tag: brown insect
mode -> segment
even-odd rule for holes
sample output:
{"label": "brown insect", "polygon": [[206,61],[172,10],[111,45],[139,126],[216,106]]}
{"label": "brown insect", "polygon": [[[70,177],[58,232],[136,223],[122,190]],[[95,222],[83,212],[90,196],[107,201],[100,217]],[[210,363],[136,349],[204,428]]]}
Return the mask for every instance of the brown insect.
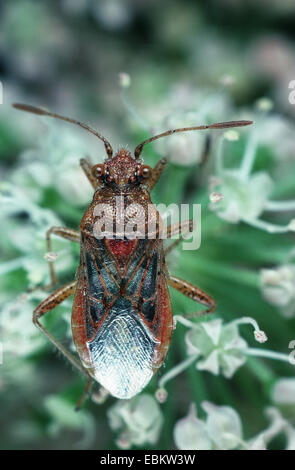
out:
{"label": "brown insect", "polygon": [[[234,121],[170,130],[145,140],[137,146],[133,156],[125,149],[120,150],[113,156],[112,146],[105,138],[85,124],[29,105],[14,104],[15,108],[40,115],[49,116],[76,124],[92,133],[104,143],[107,156],[104,162],[93,166],[84,159],[79,162],[95,192],[93,198],[82,219],[79,231],[63,227],[51,227],[46,234],[48,251],[52,251],[51,236],[55,235],[80,244],[80,261],[75,280],[55,291],[36,308],[33,314],[33,322],[76,368],[86,376],[89,390],[95,380],[116,398],[127,399],[139,393],[146,386],[157,369],[162,365],[169,346],[173,327],[172,310],[168,286],[172,287],[208,308],[195,315],[214,312],[216,305],[214,299],[197,287],[186,281],[170,275],[165,264],[165,255],[182,240],[181,236],[164,251],[161,236],[161,218],[150,198],[150,193],[157,182],[167,162],[163,157],[154,168],[144,165],[140,157],[143,147],[150,142],[173,133],[198,130],[219,129],[249,125],[253,121]],[[72,335],[80,361],[56,339],[39,321],[42,316],[53,309],[74,294],[72,313]],[[116,202],[118,197],[123,201],[124,211],[121,221],[124,229],[130,220],[128,211],[135,202],[142,208],[141,228],[145,229],[151,218],[155,228],[152,236],[128,238],[123,230],[107,235],[103,229],[98,235],[96,225],[100,217],[96,212],[98,207],[103,207],[105,216],[113,228],[118,212]],[[183,233],[191,229],[192,221],[167,227],[167,239],[177,233]],[[49,263],[52,286],[58,283],[53,263]]]}

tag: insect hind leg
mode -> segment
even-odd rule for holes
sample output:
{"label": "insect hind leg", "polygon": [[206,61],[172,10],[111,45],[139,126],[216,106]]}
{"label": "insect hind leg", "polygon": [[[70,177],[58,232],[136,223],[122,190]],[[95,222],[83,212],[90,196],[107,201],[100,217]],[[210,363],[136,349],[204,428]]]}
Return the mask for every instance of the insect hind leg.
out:
{"label": "insect hind leg", "polygon": [[33,315],[33,323],[62,354],[75,367],[84,375],[89,379],[91,378],[87,371],[83,367],[81,363],[76,359],[74,355],[61,344],[40,322],[39,319],[44,315],[59,305],[65,300],[70,297],[74,293],[76,285],[76,281],[72,281],[71,283],[65,285],[54,292],[48,297],[34,310]]}
{"label": "insect hind leg", "polygon": [[79,411],[81,408],[84,402],[87,398],[87,397],[91,395],[91,391],[94,383],[95,382],[94,379],[90,378],[87,382],[82,393],[77,402],[75,407],[75,411]]}
{"label": "insect hind leg", "polygon": [[193,285],[188,282],[181,279],[177,277],[171,276],[167,279],[168,285],[174,288],[178,291],[195,301],[207,307],[205,310],[198,311],[191,314],[185,316],[196,317],[202,316],[205,314],[213,314],[216,308],[216,303],[214,299],[210,295],[206,293],[196,286]]}

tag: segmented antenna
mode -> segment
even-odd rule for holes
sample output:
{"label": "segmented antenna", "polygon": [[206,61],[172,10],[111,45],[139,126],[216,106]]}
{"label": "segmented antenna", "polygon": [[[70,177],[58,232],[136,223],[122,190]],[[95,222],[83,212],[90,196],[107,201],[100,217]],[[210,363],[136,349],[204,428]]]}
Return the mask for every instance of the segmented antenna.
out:
{"label": "segmented antenna", "polygon": [[180,128],[166,131],[162,133],[145,140],[136,147],[134,153],[135,159],[138,159],[142,151],[144,145],[163,137],[176,133],[181,132],[192,131],[197,130],[216,129],[220,129],[245,126],[253,124],[253,121],[242,120],[238,121],[232,121],[216,123],[209,125],[194,126],[192,127]]}
{"label": "segmented antenna", "polygon": [[50,112],[41,108],[30,105],[15,103],[14,102],[13,107],[19,110],[28,112],[33,113],[39,115],[47,116],[58,119],[63,120],[67,122],[75,124],[90,132],[98,138],[104,143],[106,151],[108,158],[112,158],[113,150],[111,144],[101,135],[96,131],[84,123],[77,120],[73,119]]}

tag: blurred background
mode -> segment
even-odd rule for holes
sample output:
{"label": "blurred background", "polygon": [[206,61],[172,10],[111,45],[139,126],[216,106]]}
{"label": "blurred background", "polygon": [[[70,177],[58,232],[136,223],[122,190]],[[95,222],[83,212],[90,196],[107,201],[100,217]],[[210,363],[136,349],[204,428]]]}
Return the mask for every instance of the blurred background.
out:
{"label": "blurred background", "polygon": [[[295,392],[294,366],[286,359],[292,351],[288,344],[295,338],[295,267],[293,263],[295,195],[295,144],[291,81],[295,79],[295,3],[290,0],[208,0],[204,1],[150,0],[17,0],[10,2],[3,0],[0,6],[0,78],[3,89],[3,102],[0,106],[1,242],[0,339],[2,343],[2,364],[0,368],[0,449],[85,449],[140,448],[147,449],[200,448],[201,443],[179,440],[181,425],[191,435],[207,426],[209,448],[236,448],[247,445],[265,429],[263,446],[279,449],[294,446]],[[131,403],[119,403],[111,397],[104,401],[97,391],[78,414],[74,409],[85,382],[53,349],[31,323],[32,311],[46,295],[40,287],[48,282],[45,233],[52,224],[77,228],[92,195],[90,186],[79,166],[79,158],[87,156],[94,164],[103,160],[103,145],[89,134],[68,124],[19,112],[11,107],[12,102],[35,104],[88,123],[104,135],[115,148],[126,146],[131,150],[145,138],[166,129],[233,119],[254,119],[255,126],[237,132],[212,134],[210,151],[205,166],[200,166],[206,138],[202,133],[169,137],[146,147],[144,153],[145,163],[152,165],[162,156],[167,156],[170,162],[153,194],[153,201],[166,204],[186,202],[202,204],[202,246],[195,252],[176,250],[168,256],[168,265],[171,272],[197,285],[214,296],[218,305],[216,314],[205,322],[215,322],[215,334],[201,327],[197,334],[202,336],[202,361],[194,362],[165,386],[169,397],[160,405],[155,397],[159,379],[190,356],[194,329],[178,324],[165,364],[140,397]],[[79,259],[79,247],[59,239],[53,240],[60,283],[72,281]],[[71,299],[44,318],[44,324],[71,349],[70,317]],[[216,330],[243,316],[254,318],[269,338],[265,344],[256,344],[251,326],[237,327],[222,336]],[[239,442],[222,441],[217,431],[216,408],[225,413],[234,434],[239,436]],[[174,314],[181,315],[196,310],[194,303],[173,291]],[[191,414],[183,421],[192,402],[198,408],[199,423]],[[211,408],[201,406],[204,401],[215,405]],[[268,358],[263,357],[263,348],[270,352]],[[215,432],[208,432],[213,421]]]}

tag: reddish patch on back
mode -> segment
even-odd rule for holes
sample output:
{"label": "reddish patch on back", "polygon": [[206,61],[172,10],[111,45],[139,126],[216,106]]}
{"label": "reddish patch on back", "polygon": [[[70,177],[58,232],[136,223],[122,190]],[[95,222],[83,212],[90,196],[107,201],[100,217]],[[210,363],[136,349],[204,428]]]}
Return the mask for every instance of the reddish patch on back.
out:
{"label": "reddish patch on back", "polygon": [[116,258],[123,259],[127,258],[132,252],[135,246],[136,242],[136,240],[129,240],[115,239],[106,240],[109,249]]}

